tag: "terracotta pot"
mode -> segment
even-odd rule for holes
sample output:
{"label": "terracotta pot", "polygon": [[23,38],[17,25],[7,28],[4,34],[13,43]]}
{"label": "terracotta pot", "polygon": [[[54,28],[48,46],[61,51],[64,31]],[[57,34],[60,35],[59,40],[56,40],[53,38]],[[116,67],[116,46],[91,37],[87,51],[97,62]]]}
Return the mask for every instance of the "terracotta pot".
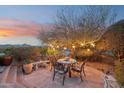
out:
{"label": "terracotta pot", "polygon": [[23,67],[25,73],[28,74],[32,72],[33,65],[32,64],[32,63],[28,64],[24,64]]}
{"label": "terracotta pot", "polygon": [[4,59],[3,57],[0,57],[0,65],[3,65]]}
{"label": "terracotta pot", "polygon": [[5,56],[3,59],[2,65],[3,65],[7,66],[11,64],[13,59],[12,56]]}

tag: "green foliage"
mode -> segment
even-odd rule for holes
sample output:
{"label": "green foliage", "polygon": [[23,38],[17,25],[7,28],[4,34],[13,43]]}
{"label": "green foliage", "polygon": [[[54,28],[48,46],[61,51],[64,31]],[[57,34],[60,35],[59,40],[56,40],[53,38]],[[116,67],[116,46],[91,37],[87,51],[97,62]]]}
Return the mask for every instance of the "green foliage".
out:
{"label": "green foliage", "polygon": [[57,50],[52,49],[48,48],[47,53],[49,55],[55,55],[59,54],[59,51]]}
{"label": "green foliage", "polygon": [[40,56],[40,49],[35,47],[20,47],[18,48],[14,48],[13,51],[13,55],[16,60],[21,61],[28,59],[34,60],[37,59],[38,56]]}
{"label": "green foliage", "polygon": [[117,61],[116,60],[115,72],[115,76],[118,82],[121,87],[124,87],[124,58],[123,60]]}
{"label": "green foliage", "polygon": [[3,53],[5,53],[8,57],[8,55],[12,55],[13,49],[12,47],[7,47],[9,48],[5,48],[3,51]]}
{"label": "green foliage", "polygon": [[33,63],[33,60],[27,59],[23,61],[25,63],[23,64],[28,64]]}
{"label": "green foliage", "polygon": [[47,48],[43,47],[44,48],[40,48],[40,51],[41,55],[46,56],[47,52]]}
{"label": "green foliage", "polygon": [[75,56],[83,56],[81,57],[85,56],[89,56],[93,55],[93,50],[91,49],[87,49],[79,48],[77,49],[75,54],[77,55]]}
{"label": "green foliage", "polygon": [[37,47],[33,47],[29,49],[28,58],[30,58],[32,60],[37,60],[41,55],[40,50],[41,49]]}
{"label": "green foliage", "polygon": [[29,49],[22,47],[24,48],[19,48],[21,47],[17,48],[14,48],[13,51],[14,58],[18,61],[21,61],[26,59],[27,58],[27,54],[29,50]]}

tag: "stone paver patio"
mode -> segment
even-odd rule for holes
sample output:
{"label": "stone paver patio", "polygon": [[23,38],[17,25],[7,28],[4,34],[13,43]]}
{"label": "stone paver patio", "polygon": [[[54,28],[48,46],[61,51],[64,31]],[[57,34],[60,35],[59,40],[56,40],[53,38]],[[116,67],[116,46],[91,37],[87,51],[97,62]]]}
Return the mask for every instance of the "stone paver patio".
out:
{"label": "stone paver patio", "polygon": [[51,72],[47,69],[39,69],[28,75],[24,75],[24,79],[23,77],[25,83],[29,85],[31,86],[29,87],[40,88],[103,88],[104,86],[103,77],[103,73],[93,68],[86,66],[85,70],[86,72],[86,77],[84,77],[84,81],[82,83],[79,77],[76,73],[73,73],[71,78],[68,77],[68,74],[65,81],[65,85],[63,87],[62,82],[62,77],[60,75],[56,75],[56,77],[54,81],[52,81],[53,73]]}

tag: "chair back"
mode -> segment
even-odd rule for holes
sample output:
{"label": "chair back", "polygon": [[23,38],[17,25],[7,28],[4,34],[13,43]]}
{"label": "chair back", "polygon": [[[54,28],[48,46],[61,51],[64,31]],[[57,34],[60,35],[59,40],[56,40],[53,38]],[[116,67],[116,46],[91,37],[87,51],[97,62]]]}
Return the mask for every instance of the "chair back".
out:
{"label": "chair back", "polygon": [[64,65],[57,62],[54,62],[54,66],[53,64],[54,68],[54,72],[55,70],[60,71],[64,71],[64,67],[65,69]]}

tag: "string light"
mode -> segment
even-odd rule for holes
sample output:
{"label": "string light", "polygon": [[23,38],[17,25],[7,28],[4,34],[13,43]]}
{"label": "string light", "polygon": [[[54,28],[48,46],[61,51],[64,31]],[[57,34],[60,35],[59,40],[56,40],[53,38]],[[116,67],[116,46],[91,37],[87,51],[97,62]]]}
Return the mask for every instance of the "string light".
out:
{"label": "string light", "polygon": [[48,45],[51,47],[53,47],[53,45],[51,44]]}
{"label": "string light", "polygon": [[55,48],[52,49],[55,51]]}
{"label": "string light", "polygon": [[83,42],[82,44],[81,42],[81,46],[84,46]]}
{"label": "string light", "polygon": [[56,47],[59,48],[59,46]]}
{"label": "string light", "polygon": [[91,49],[87,49],[88,53],[90,50]]}
{"label": "string light", "polygon": [[68,49],[66,48],[68,47],[64,47],[64,50]]}
{"label": "string light", "polygon": [[94,47],[95,47],[95,44],[93,43],[90,44]]}
{"label": "string light", "polygon": [[74,44],[72,47],[73,48],[75,48]]}

